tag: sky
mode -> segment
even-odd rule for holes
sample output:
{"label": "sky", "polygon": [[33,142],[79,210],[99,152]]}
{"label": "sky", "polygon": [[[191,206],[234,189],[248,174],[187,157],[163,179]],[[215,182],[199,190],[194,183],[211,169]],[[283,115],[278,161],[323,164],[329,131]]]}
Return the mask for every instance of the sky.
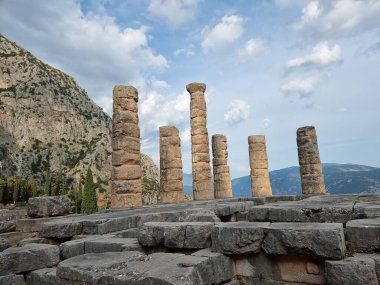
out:
{"label": "sky", "polygon": [[139,114],[143,152],[149,155],[158,163],[159,159],[158,126],[173,125],[179,129],[181,138],[184,172],[191,173],[190,117],[189,113],[190,97],[185,87],[189,82],[204,82],[207,86],[206,95],[208,118],[207,124],[210,138],[214,134],[223,134],[227,136],[231,174],[233,178],[249,174],[248,135],[265,134],[270,171],[297,165],[296,129],[303,126],[314,125],[317,131],[321,161],[332,163],[352,163],[380,167],[380,0],[224,0],[92,0],[0,0],[0,33],[31,52],[40,59],[74,77],[77,82],[104,111],[112,116],[112,87],[119,84],[135,86],[139,91]]}

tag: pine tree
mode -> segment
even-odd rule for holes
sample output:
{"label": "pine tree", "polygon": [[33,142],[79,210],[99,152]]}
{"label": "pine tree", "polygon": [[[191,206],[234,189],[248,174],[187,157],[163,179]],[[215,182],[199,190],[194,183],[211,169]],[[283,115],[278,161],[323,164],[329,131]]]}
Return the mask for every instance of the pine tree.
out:
{"label": "pine tree", "polygon": [[0,182],[0,203],[6,204],[6,199],[5,194],[6,196],[6,190],[7,184],[5,179],[1,179]]}
{"label": "pine tree", "polygon": [[97,211],[97,205],[96,190],[96,186],[93,181],[93,176],[92,172],[90,168],[88,168],[85,180],[84,186],[82,203],[81,208],[81,212],[85,214],[89,214],[93,213]]}
{"label": "pine tree", "polygon": [[45,177],[44,194],[46,196],[50,196],[51,194],[51,179],[49,173],[50,172],[46,172]]}

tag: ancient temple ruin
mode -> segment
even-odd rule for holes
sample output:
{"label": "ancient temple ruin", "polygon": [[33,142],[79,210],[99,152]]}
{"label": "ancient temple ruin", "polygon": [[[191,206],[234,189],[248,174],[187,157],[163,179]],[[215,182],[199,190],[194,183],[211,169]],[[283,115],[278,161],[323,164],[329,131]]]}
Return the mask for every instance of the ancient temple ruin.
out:
{"label": "ancient temple ruin", "polygon": [[200,200],[211,199],[213,198],[212,187],[212,179],[210,163],[209,143],[209,139],[207,127],[207,111],[205,97],[204,93],[206,89],[206,85],[203,83],[189,83],[186,87],[191,97],[190,105],[191,127],[192,162],[193,188],[193,194],[194,200]]}
{"label": "ancient temple ruin", "polygon": [[325,194],[325,188],[324,177],[323,177],[321,160],[320,160],[316,134],[315,127],[311,126],[307,126],[298,129],[297,132],[298,160],[299,159],[300,170],[302,189],[303,194]]}
{"label": "ancient temple ruin", "polygon": [[272,194],[268,168],[268,162],[266,148],[265,137],[261,135],[248,136],[249,152],[249,158],[251,173],[251,179],[252,195],[255,197],[267,196],[271,196]]}
{"label": "ancient temple ruin", "polygon": [[124,207],[133,207],[142,205],[141,194],[142,190],[141,179],[142,174],[140,164],[141,157],[140,148],[140,129],[138,123],[138,93],[137,89],[131,86],[123,86],[119,85],[114,87],[113,92],[113,117],[112,146],[113,150],[112,155],[112,178],[111,201],[111,207],[115,208]]}
{"label": "ancient temple ruin", "polygon": [[182,163],[181,146],[178,128],[171,126],[163,126],[159,128],[160,142],[160,203],[179,203],[184,201],[183,186],[183,176]]}
{"label": "ancient temple ruin", "polygon": [[230,171],[229,167],[227,163],[228,155],[227,144],[227,140],[226,136],[220,134],[212,135],[213,166],[214,186],[214,198],[232,198],[232,187],[231,182]]}

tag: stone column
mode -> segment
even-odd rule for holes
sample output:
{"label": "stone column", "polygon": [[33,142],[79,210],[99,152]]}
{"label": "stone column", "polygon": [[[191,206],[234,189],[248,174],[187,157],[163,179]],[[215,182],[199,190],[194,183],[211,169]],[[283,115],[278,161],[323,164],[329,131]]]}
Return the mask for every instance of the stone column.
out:
{"label": "stone column", "polygon": [[325,194],[325,188],[324,179],[322,171],[322,165],[320,160],[318,147],[317,138],[315,127],[311,126],[308,126],[297,129],[297,136],[298,156],[299,160],[300,170],[302,189],[303,194]]}
{"label": "stone column", "polygon": [[113,122],[112,145],[113,150],[112,157],[112,179],[111,202],[111,207],[116,208],[142,206],[142,201],[141,196],[142,188],[141,179],[142,173],[140,165],[141,156],[140,151],[140,130],[138,124],[138,93],[137,89],[131,86],[115,86],[113,90]]}
{"label": "stone column", "polygon": [[180,138],[178,129],[173,126],[164,126],[159,128],[160,140],[160,189],[161,187],[160,196],[160,203],[178,203],[183,202],[185,197],[183,193],[183,181],[182,160]]}
{"label": "stone column", "polygon": [[213,199],[212,186],[212,179],[210,163],[209,142],[208,131],[206,126],[207,122],[207,111],[204,93],[207,86],[203,83],[189,83],[186,87],[191,97],[190,105],[191,127],[192,158],[193,191],[194,200]]}
{"label": "stone column", "polygon": [[272,192],[268,168],[268,162],[266,148],[265,136],[261,135],[257,135],[248,137],[249,150],[249,154],[251,173],[251,177],[252,195],[255,197],[268,196],[272,196]]}
{"label": "stone column", "polygon": [[226,136],[219,134],[212,136],[213,165],[214,183],[214,198],[232,198],[232,187],[229,167],[227,164],[228,155],[227,144],[227,140]]}

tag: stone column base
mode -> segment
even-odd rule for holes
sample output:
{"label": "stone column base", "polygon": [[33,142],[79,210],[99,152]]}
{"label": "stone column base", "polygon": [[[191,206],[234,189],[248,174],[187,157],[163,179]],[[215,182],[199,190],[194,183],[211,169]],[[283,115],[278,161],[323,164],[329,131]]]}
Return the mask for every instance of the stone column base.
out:
{"label": "stone column base", "polygon": [[138,207],[142,206],[142,200],[141,193],[125,194],[120,194],[112,193],[111,196],[111,208],[121,208],[134,207]]}
{"label": "stone column base", "polygon": [[181,191],[177,191],[179,192],[161,192],[160,195],[160,203],[162,204],[177,203],[181,203],[185,201],[185,196],[183,192]]}

